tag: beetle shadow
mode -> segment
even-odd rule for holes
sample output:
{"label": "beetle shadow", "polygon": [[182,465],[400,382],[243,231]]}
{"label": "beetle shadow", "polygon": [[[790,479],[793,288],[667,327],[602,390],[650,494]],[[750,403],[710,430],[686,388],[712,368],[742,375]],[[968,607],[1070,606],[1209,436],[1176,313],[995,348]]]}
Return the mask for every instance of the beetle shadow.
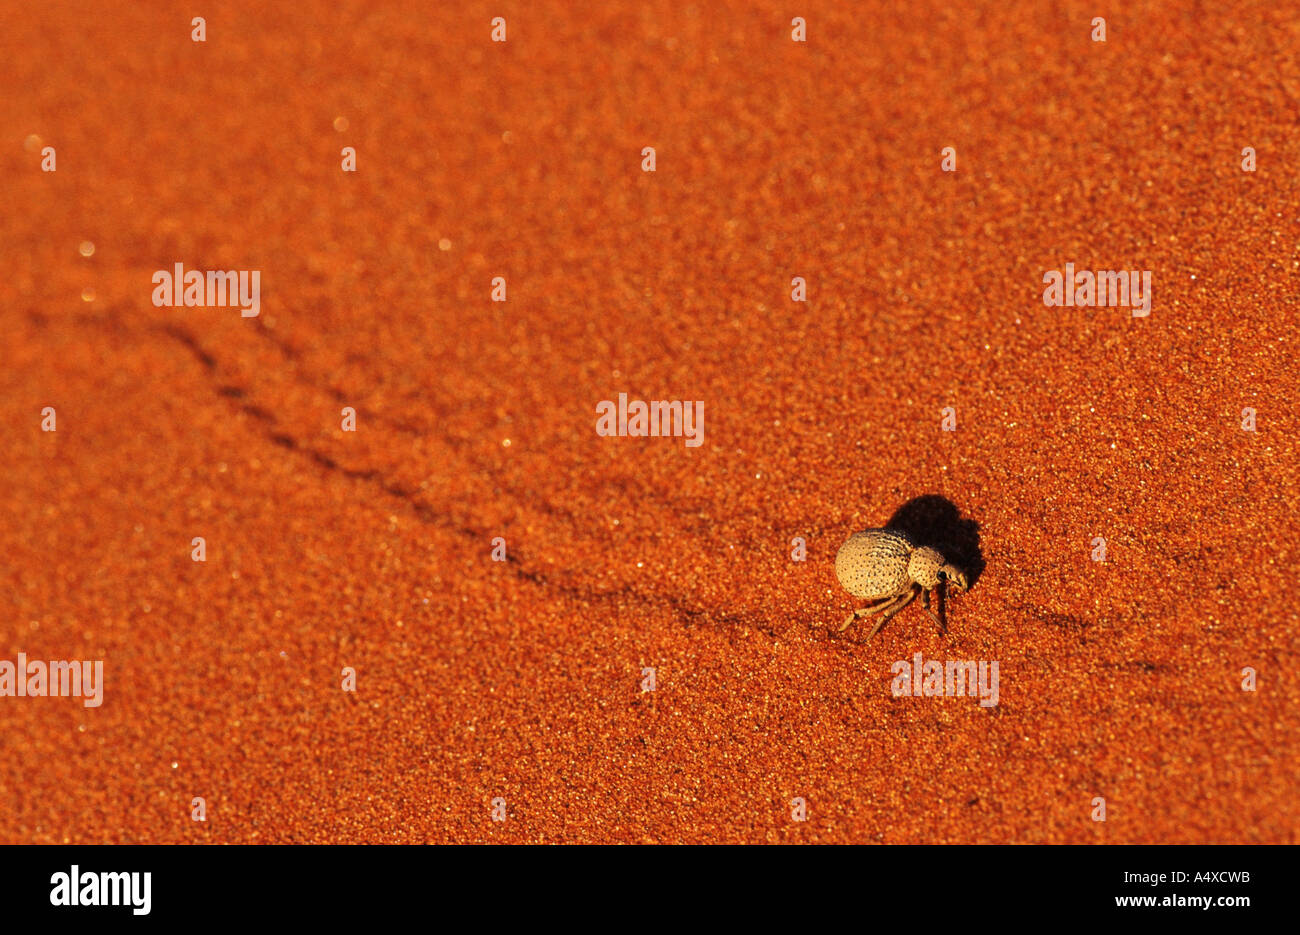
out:
{"label": "beetle shadow", "polygon": [[886,524],[886,528],[894,528],[906,533],[920,545],[932,546],[944,554],[945,558],[966,571],[970,588],[974,588],[985,567],[980,545],[979,523],[971,519],[962,519],[959,510],[950,500],[938,495],[925,495],[910,500],[898,509]]}

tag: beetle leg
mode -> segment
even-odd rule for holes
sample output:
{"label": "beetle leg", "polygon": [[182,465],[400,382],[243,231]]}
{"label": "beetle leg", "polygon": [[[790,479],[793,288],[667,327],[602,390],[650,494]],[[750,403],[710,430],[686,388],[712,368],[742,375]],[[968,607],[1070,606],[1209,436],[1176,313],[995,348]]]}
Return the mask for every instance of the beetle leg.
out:
{"label": "beetle leg", "polygon": [[866,640],[870,640],[882,627],[885,623],[904,608],[917,596],[917,586],[913,586],[906,592],[897,596],[886,605],[877,609],[883,614],[868,635]]}
{"label": "beetle leg", "polygon": [[930,608],[930,597],[931,591],[927,590],[923,590],[923,608],[940,628],[941,633],[945,631],[944,625],[940,618]]}
{"label": "beetle leg", "polygon": [[885,605],[894,600],[893,596],[880,599],[869,605],[853,611],[841,626],[837,632],[842,632],[846,629],[861,616],[869,615],[884,607]]}

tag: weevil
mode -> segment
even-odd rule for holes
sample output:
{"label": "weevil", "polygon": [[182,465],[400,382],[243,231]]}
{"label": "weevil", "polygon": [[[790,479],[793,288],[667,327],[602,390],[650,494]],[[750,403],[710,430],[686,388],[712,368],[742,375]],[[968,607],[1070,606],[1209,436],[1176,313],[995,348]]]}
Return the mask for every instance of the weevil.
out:
{"label": "weevil", "polygon": [[866,639],[871,639],[887,621],[907,606],[919,593],[923,595],[923,607],[942,630],[943,624],[930,608],[930,595],[944,582],[962,592],[968,589],[968,578],[964,570],[948,562],[938,550],[927,546],[919,546],[908,534],[896,529],[866,529],[854,534],[843,544],[836,556],[835,569],[838,580],[854,597],[869,601],[868,605],[853,612],[838,630],[843,631],[861,616],[881,615]]}

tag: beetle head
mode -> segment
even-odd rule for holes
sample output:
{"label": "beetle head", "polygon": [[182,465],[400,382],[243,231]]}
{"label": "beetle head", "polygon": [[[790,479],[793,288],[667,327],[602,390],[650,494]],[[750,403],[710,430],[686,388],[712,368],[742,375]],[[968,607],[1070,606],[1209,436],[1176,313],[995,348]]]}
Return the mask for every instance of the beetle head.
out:
{"label": "beetle head", "polygon": [[941,567],[937,573],[937,577],[941,580],[946,580],[951,588],[955,588],[960,592],[965,592],[969,587],[967,575],[963,570],[952,564],[946,564]]}

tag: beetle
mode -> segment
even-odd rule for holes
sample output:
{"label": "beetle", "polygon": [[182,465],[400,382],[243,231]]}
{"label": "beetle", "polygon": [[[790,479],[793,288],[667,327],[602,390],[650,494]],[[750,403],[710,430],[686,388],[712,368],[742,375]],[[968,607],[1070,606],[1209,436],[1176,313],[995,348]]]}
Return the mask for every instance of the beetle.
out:
{"label": "beetle", "polygon": [[930,609],[930,595],[944,582],[964,593],[969,587],[965,570],[948,562],[937,549],[920,545],[908,534],[898,529],[880,528],[855,533],[840,547],[835,560],[836,576],[843,587],[855,597],[869,601],[868,605],[853,612],[839,629],[841,633],[861,616],[881,615],[866,639],[871,639],[887,621],[907,606],[919,593],[923,595],[923,607],[942,630],[943,624]]}

